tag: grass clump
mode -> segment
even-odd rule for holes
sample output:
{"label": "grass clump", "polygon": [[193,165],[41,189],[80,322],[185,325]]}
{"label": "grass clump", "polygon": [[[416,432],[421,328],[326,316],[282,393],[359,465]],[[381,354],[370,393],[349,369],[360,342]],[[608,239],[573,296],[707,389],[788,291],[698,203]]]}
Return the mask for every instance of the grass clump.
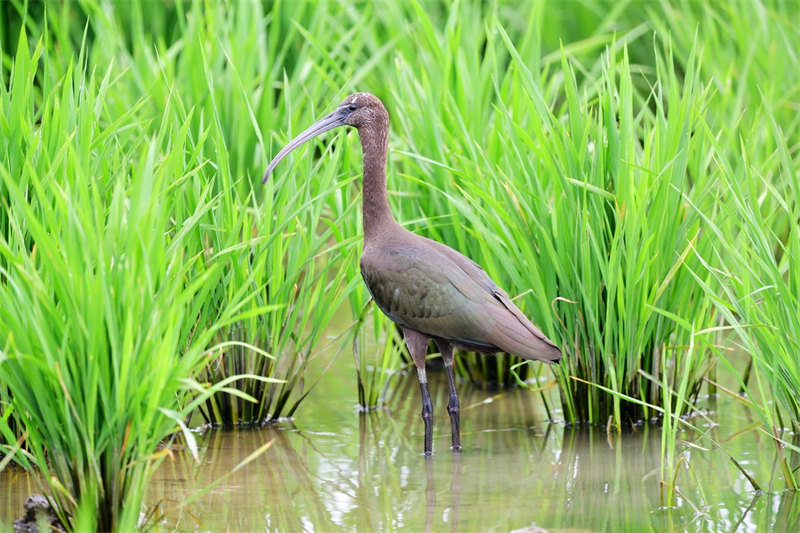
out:
{"label": "grass clump", "polygon": [[[307,181],[278,180],[265,189],[251,187],[250,169],[263,166],[261,129],[291,111],[275,105],[275,92],[263,80],[271,69],[283,70],[287,43],[278,36],[298,31],[292,18],[314,24],[322,23],[307,6],[287,4],[290,14],[282,15],[277,4],[266,14],[256,4],[229,11],[215,4],[186,10],[179,4],[145,15],[136,2],[115,9],[107,2],[40,11],[18,6],[20,35],[11,47],[3,32],[4,68],[0,91],[2,139],[0,143],[0,302],[9,302],[0,315],[3,333],[0,339],[0,432],[5,447],[21,465],[42,470],[43,490],[57,505],[63,523],[72,530],[130,530],[136,527],[147,478],[164,453],[156,445],[167,436],[181,429],[191,449],[194,441],[185,424],[192,411],[203,404],[208,421],[238,424],[291,415],[309,391],[302,376],[329,323],[353,287],[334,259],[351,255],[352,240],[337,241],[341,218],[352,219],[353,202],[332,208],[319,197],[340,188],[333,173]],[[237,53],[262,46],[252,37],[256,24],[270,22],[270,55]],[[73,31],[76,19],[84,20],[82,33]],[[26,28],[36,35],[32,52]],[[303,80],[302,62],[294,75]],[[197,382],[212,381],[210,390]],[[165,29],[180,26],[185,33]]]}
{"label": "grass clump", "polygon": [[[304,383],[305,371],[319,349],[329,346],[325,333],[354,284],[345,278],[345,269],[337,269],[334,260],[340,253],[352,255],[343,244],[331,244],[333,231],[316,231],[324,205],[308,184],[295,187],[284,182],[268,187],[267,199],[261,204],[255,202],[249,207],[233,204],[231,212],[221,208],[215,215],[223,219],[214,221],[215,226],[226,229],[217,233],[211,247],[230,251],[233,258],[225,285],[218,287],[219,293],[214,300],[217,305],[228,305],[237,298],[237,289],[251,296],[242,309],[243,319],[224,328],[219,335],[231,344],[220,350],[204,369],[202,376],[213,383],[241,374],[252,374],[277,378],[279,382],[248,379],[237,379],[233,385],[255,399],[255,404],[241,397],[221,395],[210,398],[201,412],[208,422],[226,425],[263,423],[294,415],[295,411],[312,388]],[[330,219],[332,228],[339,221]],[[250,229],[253,236],[245,237]]]}
{"label": "grass clump", "polygon": [[[196,266],[205,251],[193,248],[187,236],[201,230],[199,223],[204,214],[215,209],[220,197],[206,190],[188,218],[174,219],[170,205],[181,178],[197,172],[198,165],[185,155],[190,123],[178,123],[168,109],[150,136],[147,122],[135,116],[140,104],[118,117],[109,112],[115,81],[108,72],[96,74],[87,68],[85,51],[58,77],[41,39],[31,53],[23,30],[11,69],[11,82],[0,94],[5,131],[0,168],[0,189],[5,226],[0,241],[0,393],[23,437],[19,439],[4,417],[0,422],[5,451],[16,452],[14,459],[27,468],[35,467],[62,523],[72,530],[130,531],[137,527],[146,480],[165,452],[158,452],[158,444],[172,433],[181,430],[191,449],[195,442],[183,421],[202,398],[225,387],[225,381],[208,391],[191,378],[204,363],[218,328],[234,320],[247,294],[242,290],[212,314],[202,311],[202,303],[222,281],[230,251],[215,251],[199,273]],[[24,439],[24,449],[13,446]]]}
{"label": "grass clump", "polygon": [[[544,216],[535,217],[524,226],[537,228],[532,234],[539,250],[544,286],[558,286],[558,300],[552,304],[559,316],[559,333],[569,357],[560,376],[562,401],[567,420],[601,423],[610,418],[617,424],[635,422],[655,416],[645,405],[675,404],[668,391],[683,389],[679,399],[696,397],[712,358],[694,356],[692,333],[714,325],[714,313],[688,268],[697,262],[689,250],[708,246],[700,231],[700,217],[684,202],[683,195],[693,197],[698,204],[709,206],[705,191],[714,185],[708,169],[708,140],[696,131],[707,98],[692,60],[681,80],[675,73],[671,53],[657,62],[656,81],[648,93],[636,94],[626,51],[618,61],[612,47],[597,90],[597,106],[580,98],[569,64],[564,62],[567,121],[557,124],[551,119],[535,130],[533,146],[541,153],[560,147],[557,157],[545,156],[530,169],[535,176],[550,175],[555,201]],[[643,402],[630,404],[587,385],[586,381]],[[550,243],[545,242],[547,233],[553,237]]]}
{"label": "grass clump", "polygon": [[[714,184],[709,169],[710,144],[697,122],[707,104],[709,89],[700,81],[695,57],[679,76],[671,52],[657,52],[653,72],[630,64],[626,47],[600,38],[584,43],[584,49],[609,44],[605,52],[586,66],[562,50],[559,70],[551,57],[543,58],[539,43],[521,38],[505,28],[514,24],[499,18],[462,34],[477,38],[481,53],[472,53],[455,24],[440,35],[433,30],[427,40],[443,40],[458,50],[458,69],[454,66],[448,90],[435,91],[418,81],[438,62],[422,54],[398,60],[398,82],[394,96],[402,139],[412,146],[401,152],[399,171],[407,200],[400,206],[398,218],[416,221],[413,216],[437,214],[418,223],[422,232],[455,247],[477,261],[502,287],[519,296],[518,303],[565,352],[559,373],[563,414],[567,421],[606,424],[610,417],[617,425],[659,416],[645,405],[672,401],[664,386],[676,386],[688,371],[687,397],[696,396],[712,360],[703,355],[684,365],[693,327],[697,332],[715,324],[713,310],[686,265],[699,264],[690,249],[707,245],[700,231],[701,217],[683,200],[686,193],[698,204],[714,209],[705,191]],[[489,379],[493,371],[507,381],[511,365],[501,359],[495,362],[462,357],[466,376]],[[528,16],[532,28],[545,26],[544,12],[533,9]],[[598,385],[641,401],[632,404],[592,386]],[[627,42],[641,38],[641,29],[635,28],[619,37]],[[536,378],[539,387],[547,378],[538,370],[522,376]],[[412,119],[424,109],[426,121]]]}
{"label": "grass clump", "polygon": [[[713,249],[699,254],[703,261],[702,275],[713,274],[703,284],[725,321],[734,327],[736,344],[750,354],[754,363],[752,376],[735,374],[778,449],[777,457],[787,486],[796,490],[799,485],[788,451],[799,452],[800,410],[797,393],[800,388],[800,362],[796,356],[800,347],[800,271],[797,267],[800,256],[800,192],[796,179],[800,166],[792,153],[785,134],[770,109],[765,109],[777,150],[775,154],[776,165],[767,174],[760,174],[748,158],[735,167],[723,160],[718,164],[724,185],[717,194],[721,209],[718,217],[705,219],[706,225],[715,238]],[[781,227],[774,224],[774,220],[791,220],[784,235]],[[763,209],[765,204],[773,205],[777,211]]]}

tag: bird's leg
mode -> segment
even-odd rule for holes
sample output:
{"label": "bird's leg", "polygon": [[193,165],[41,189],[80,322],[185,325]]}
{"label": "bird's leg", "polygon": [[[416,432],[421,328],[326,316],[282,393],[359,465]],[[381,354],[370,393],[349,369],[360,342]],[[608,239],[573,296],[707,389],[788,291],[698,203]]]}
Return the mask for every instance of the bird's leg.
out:
{"label": "bird's leg", "polygon": [[460,439],[460,407],[455,385],[455,380],[453,364],[454,360],[453,346],[449,342],[442,340],[436,340],[436,344],[439,349],[443,359],[449,387],[449,401],[447,409],[450,416],[452,437],[452,450],[461,450]]}
{"label": "bird's leg", "polygon": [[405,341],[417,370],[422,398],[422,416],[425,426],[425,432],[424,451],[425,455],[432,455],[432,430],[433,410],[428,385],[425,366],[427,346],[430,340],[428,336],[413,330],[402,327]]}

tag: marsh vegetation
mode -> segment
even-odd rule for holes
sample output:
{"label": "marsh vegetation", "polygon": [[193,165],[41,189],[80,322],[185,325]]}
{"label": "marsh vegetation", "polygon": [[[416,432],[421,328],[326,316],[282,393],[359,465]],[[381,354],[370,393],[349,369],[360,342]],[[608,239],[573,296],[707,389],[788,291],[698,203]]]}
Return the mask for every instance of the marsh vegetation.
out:
{"label": "marsh vegetation", "polygon": [[[450,245],[479,262],[565,354],[559,368],[464,353],[456,359],[464,387],[510,388],[547,419],[610,436],[657,423],[657,474],[642,481],[655,495],[640,509],[679,507],[703,492],[702,477],[691,475],[700,448],[722,454],[736,483],[750,491],[797,489],[800,370],[800,61],[800,12],[792,2],[332,2],[149,3],[96,0],[77,3],[0,3],[0,470],[16,463],[34,475],[70,530],[132,530],[154,502],[145,495],[154,472],[175,460],[177,444],[193,459],[204,453],[192,428],[197,425],[256,426],[292,417],[299,423],[327,401],[319,389],[336,368],[353,369],[352,402],[367,412],[386,405],[407,367],[400,335],[374,307],[359,277],[361,163],[357,138],[343,130],[296,153],[265,187],[259,182],[266,162],[294,133],[352,92],[366,89],[383,99],[390,114],[389,190],[393,214],[407,228]],[[716,400],[736,402],[754,422],[736,430],[758,435],[776,469],[752,467],[714,407]],[[256,440],[240,461],[278,461],[270,440]]]}

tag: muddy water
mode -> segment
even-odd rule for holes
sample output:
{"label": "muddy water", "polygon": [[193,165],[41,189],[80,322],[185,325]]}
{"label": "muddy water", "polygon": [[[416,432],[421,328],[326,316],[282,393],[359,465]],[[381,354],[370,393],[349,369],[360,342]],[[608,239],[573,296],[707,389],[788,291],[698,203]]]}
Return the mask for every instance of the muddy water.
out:
{"label": "muddy water", "polygon": [[[756,493],[723,452],[712,449],[689,433],[680,446],[684,458],[676,478],[681,495],[669,509],[662,506],[659,477],[661,431],[657,428],[641,428],[618,437],[598,429],[572,428],[546,422],[543,410],[531,392],[516,390],[497,395],[461,386],[463,452],[450,452],[446,386],[442,375],[430,376],[434,405],[434,457],[421,456],[423,435],[418,388],[415,375],[400,377],[391,390],[386,410],[360,415],[354,407],[355,387],[350,369],[337,363],[320,383],[297,414],[296,423],[248,431],[207,430],[200,438],[202,448],[199,465],[185,451],[163,462],[150,486],[147,504],[161,514],[162,531],[510,531],[514,530],[591,531],[800,531],[800,499],[789,492]],[[714,437],[768,490],[782,485],[773,447],[736,401],[720,400],[715,410],[724,413],[724,428],[708,426]],[[0,475],[0,521],[7,523],[17,514],[25,495],[35,490],[27,476],[8,469]],[[235,470],[251,453],[270,441],[270,449],[249,464]]]}

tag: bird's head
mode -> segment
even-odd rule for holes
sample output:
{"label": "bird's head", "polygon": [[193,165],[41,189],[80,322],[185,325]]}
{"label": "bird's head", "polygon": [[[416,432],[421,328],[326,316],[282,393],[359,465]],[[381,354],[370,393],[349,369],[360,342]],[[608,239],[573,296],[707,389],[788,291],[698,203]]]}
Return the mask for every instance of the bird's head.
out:
{"label": "bird's head", "polygon": [[371,94],[362,92],[349,95],[344,99],[334,111],[316,122],[289,142],[274,158],[270,163],[264,175],[262,182],[265,184],[271,173],[280,161],[293,150],[313,138],[331,129],[345,125],[354,127],[360,130],[365,127],[375,124],[385,125],[388,121],[388,114],[381,101]]}
{"label": "bird's head", "polygon": [[337,110],[345,108],[348,114],[343,123],[358,129],[371,124],[388,120],[388,114],[380,99],[369,93],[362,92],[349,95],[342,101]]}

